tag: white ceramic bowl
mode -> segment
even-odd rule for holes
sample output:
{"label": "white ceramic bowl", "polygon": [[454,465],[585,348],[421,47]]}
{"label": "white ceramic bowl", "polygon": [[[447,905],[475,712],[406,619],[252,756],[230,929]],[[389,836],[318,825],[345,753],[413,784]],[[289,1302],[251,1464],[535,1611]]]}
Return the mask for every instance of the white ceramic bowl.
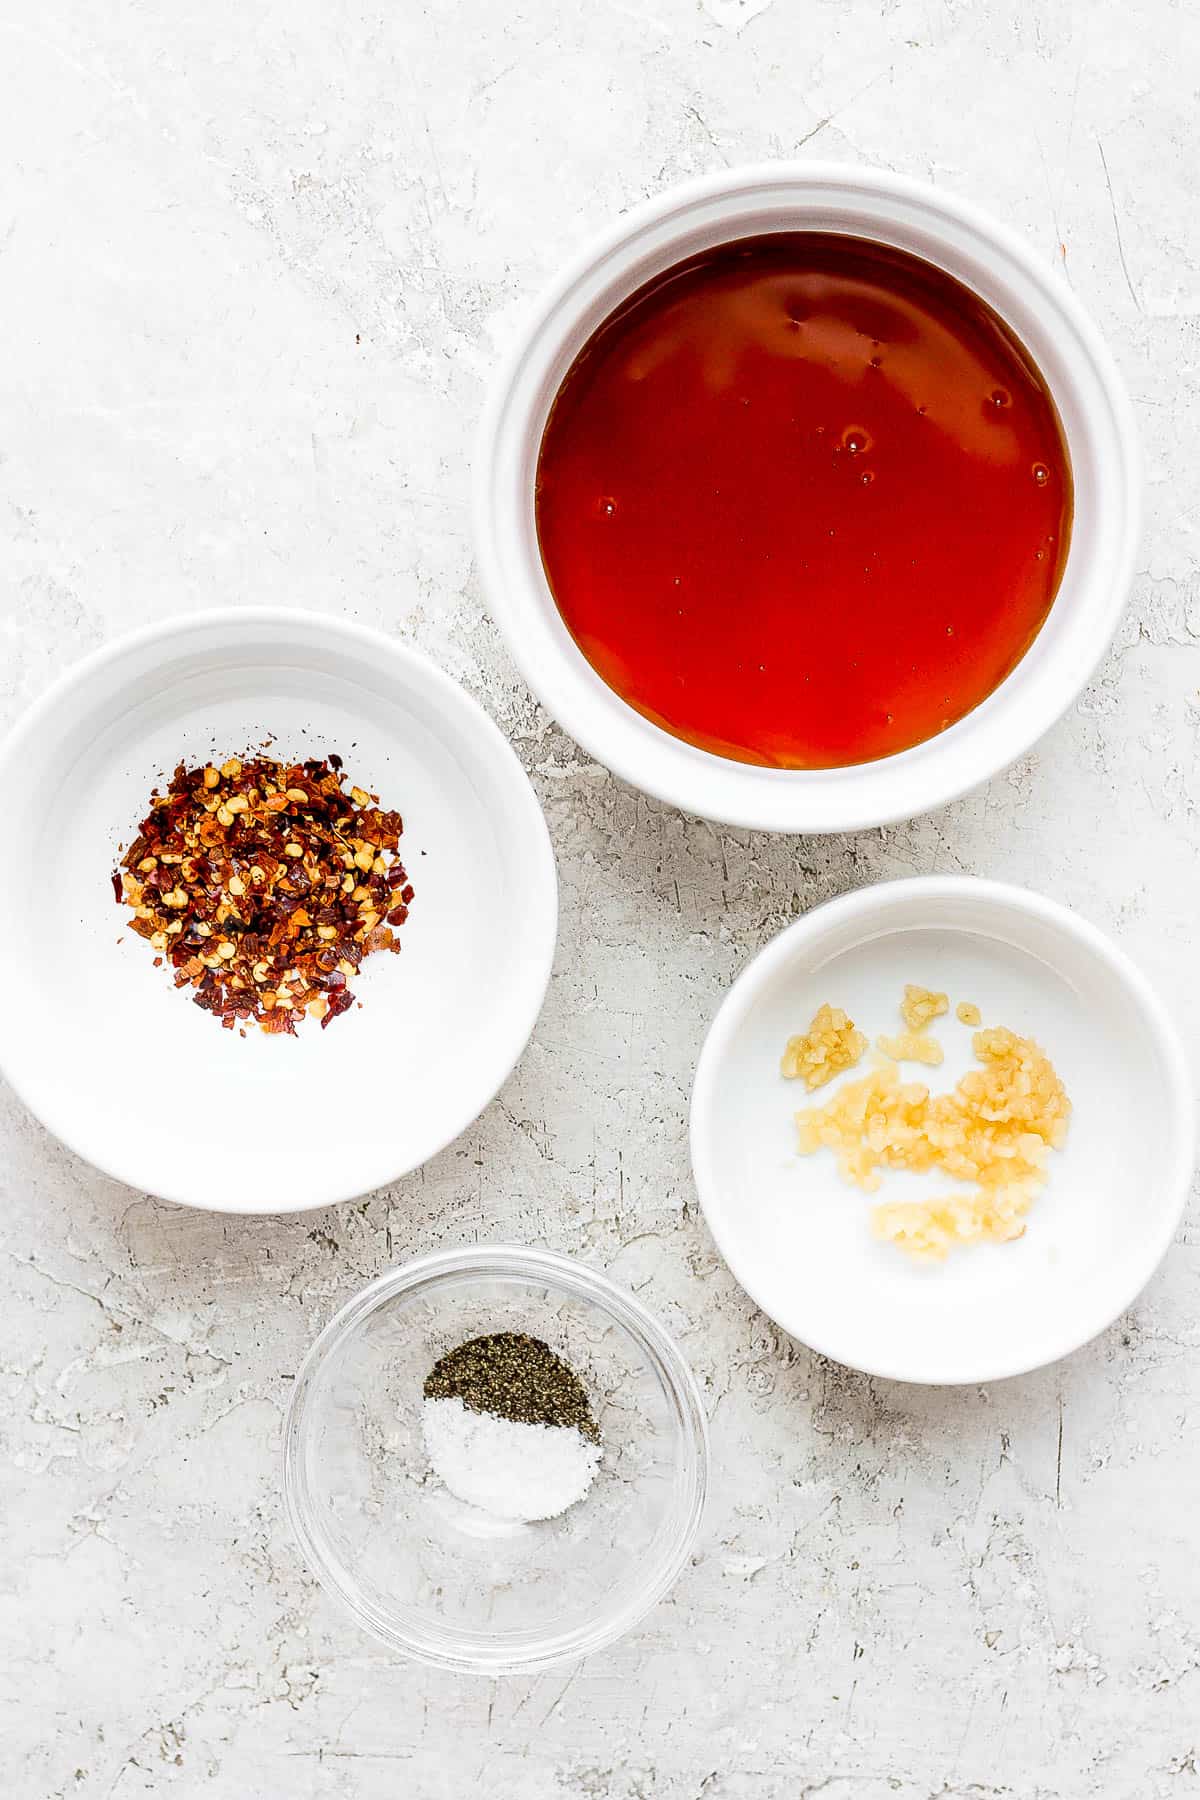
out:
{"label": "white ceramic bowl", "polygon": [[[495,382],[481,427],[475,468],[475,532],[480,566],[491,609],[525,678],[544,705],[589,753],[638,787],[690,812],[746,827],[810,833],[854,829],[915,815],[965,792],[1023,754],[1075,700],[1110,641],[1126,597],[1139,530],[1140,476],[1133,412],[1110,354],[1070,289],[1016,236],[961,199],[884,171],[807,163],[766,165],[707,176],[633,209],[570,263],[534,306]],[[1034,645],[1009,677],[982,704],[938,737],[892,757],[843,769],[781,772],[724,759],[684,743],[641,716],[604,683],[576,645],[555,607],[540,560],[534,513],[534,480],[541,435],[557,389],[580,348],[620,302],[655,274],[706,248],[747,235],[797,229],[846,232],[899,247],[942,267],[975,291],[1006,320],[1037,361],[1058,406],[1073,464],[1075,509],[1071,545],[1058,596]]]}
{"label": "white ceramic bowl", "polygon": [[[744,969],[717,1013],[699,1059],[692,1100],[691,1143],[695,1179],[710,1228],[734,1275],[765,1312],[809,1347],[874,1375],[929,1384],[980,1381],[1021,1373],[1065,1355],[1100,1332],[1133,1301],[1168,1248],[1186,1200],[1195,1154],[1192,1096],[1183,1051],[1164,1010],[1134,966],[1104,935],[1065,908],[1025,890],[971,878],[925,878],[875,885],[819,906],[780,934]],[[840,1083],[810,1093],[780,1075],[779,1058],[789,1036],[805,1029],[822,1001],[844,1007],[869,1036],[901,1029],[897,1004],[907,981],[947,991],[953,1010],[932,1028],[947,1050],[942,1069],[903,1068],[906,1077],[949,1088],[973,1062],[970,1029],[955,1021],[953,1008],[961,999],[979,1004],[985,1022],[1035,1037],[1054,1062],[1074,1107],[1067,1144],[1049,1157],[1049,1177],[1019,1241],[959,1248],[943,1264],[919,1264],[870,1236],[869,1215],[874,1199],[917,1199],[956,1185],[941,1178],[892,1172],[876,1197],[843,1184],[829,1152],[798,1156],[793,1119],[798,1108],[831,1099]]]}
{"label": "white ceramic bowl", "polygon": [[[111,1175],[170,1201],[244,1213],[295,1211],[353,1197],[411,1170],[455,1138],[490,1100],[521,1054],[544,998],[556,937],[557,897],[553,856],[540,807],[512,749],[478,704],[423,656],[361,627],[293,611],[236,610],[185,617],[123,638],[71,669],[29,712],[0,752],[0,829],[9,876],[0,892],[0,1067],[32,1111],[74,1150]],[[151,788],[177,764],[236,754],[270,734],[280,758],[340,753],[348,780],[375,791],[405,818],[401,853],[417,891],[398,954],[368,957],[353,987],[360,1003],[324,1030],[307,1020],[295,1039],[225,1031],[173,984],[115,903],[109,877],[147,809]]]}

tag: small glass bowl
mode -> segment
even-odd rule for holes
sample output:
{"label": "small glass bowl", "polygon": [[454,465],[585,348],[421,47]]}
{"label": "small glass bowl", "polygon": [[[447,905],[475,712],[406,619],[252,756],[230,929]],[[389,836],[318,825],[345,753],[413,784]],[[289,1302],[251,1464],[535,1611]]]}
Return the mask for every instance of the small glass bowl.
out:
{"label": "small glass bowl", "polygon": [[[557,1254],[511,1246],[485,1246],[429,1254],[377,1279],[344,1307],[315,1341],[298,1374],[284,1433],[284,1490],[291,1523],[310,1568],[368,1631],[406,1655],[433,1665],[498,1674],[542,1669],[589,1654],[624,1634],[667,1592],[683,1568],[698,1531],[708,1477],[707,1428],[696,1383],[676,1346],[638,1301],[589,1268]],[[421,1428],[424,1378],[435,1360],[466,1339],[499,1331],[521,1331],[542,1338],[578,1372],[588,1390],[602,1435],[603,1457],[587,1496],[556,1519],[527,1524],[495,1518],[452,1497],[428,1465]]]}

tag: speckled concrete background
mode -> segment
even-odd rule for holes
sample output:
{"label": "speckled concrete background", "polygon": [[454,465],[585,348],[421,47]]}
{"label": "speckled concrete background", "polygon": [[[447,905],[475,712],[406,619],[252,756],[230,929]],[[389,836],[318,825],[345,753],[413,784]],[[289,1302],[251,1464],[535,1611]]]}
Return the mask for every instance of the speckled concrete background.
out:
{"label": "speckled concrete background", "polygon": [[[213,602],[284,602],[347,614],[421,644],[477,694],[514,739],[544,802],[562,870],[562,942],[548,1006],[521,1068],[475,1129],[418,1176],[341,1212],[258,1223],[174,1211],[98,1177],[3,1096],[1,1787],[10,1800],[200,1795],[216,1800],[801,1800],[973,1800],[1184,1795],[1200,1786],[1200,1585],[1195,1492],[1200,1404],[1200,1239],[1194,1219],[1131,1316],[1062,1367],[982,1391],[917,1391],[868,1380],[817,1360],[758,1317],[718,1262],[692,1195],[683,1131],[690,1072],[707,1019],[745,957],[812,901],[885,874],[962,869],[1034,883],[1120,935],[1190,1032],[1200,1004],[1196,957],[1200,259],[1195,217],[1198,14],[1168,0],[516,0],[255,0],[11,0],[0,20],[0,709],[11,719],[67,661],[128,626]],[[1020,227],[1102,322],[1131,385],[1149,454],[1148,525],[1125,630],[1081,704],[1023,765],[937,817],[840,841],[785,841],[711,828],[641,799],[587,760],[531,703],[482,611],[466,521],[467,455],[484,381],[523,299],[585,235],[641,196],[720,163],[782,154],[865,160],[935,179]],[[717,1478],[703,1546],[673,1596],[634,1637],[569,1675],[465,1683],[392,1661],[315,1593],[281,1521],[275,1460],[289,1377],[318,1326],[365,1279],[411,1251],[499,1232],[581,1253],[636,1288],[681,1337],[709,1395]]]}

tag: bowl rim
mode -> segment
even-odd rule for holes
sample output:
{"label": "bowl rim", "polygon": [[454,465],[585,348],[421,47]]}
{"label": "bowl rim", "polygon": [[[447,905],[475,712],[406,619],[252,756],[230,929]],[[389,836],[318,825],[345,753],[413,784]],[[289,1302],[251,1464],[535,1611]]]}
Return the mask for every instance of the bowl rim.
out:
{"label": "bowl rim", "polygon": [[826,900],[785,928],[750,958],[722,999],[709,1025],[696,1067],[689,1115],[689,1146],[697,1194],[719,1252],[746,1293],[761,1306],[744,1274],[739,1248],[721,1222],[714,1197],[719,1187],[707,1143],[714,1093],[731,1039],[759,996],[800,947],[818,943],[830,928],[857,918],[864,926],[883,925],[889,912],[903,900],[939,901],[967,894],[1034,919],[1081,944],[1110,969],[1134,1003],[1163,1061],[1166,1112],[1176,1144],[1162,1187],[1170,1202],[1139,1257],[1128,1262],[1124,1296],[1115,1308],[1108,1302],[1083,1316],[1083,1323],[1061,1332],[1048,1351],[1031,1359],[1018,1353],[947,1375],[923,1373],[905,1366],[901,1356],[884,1364],[848,1362],[838,1349],[775,1317],[781,1328],[823,1356],[874,1377],[925,1386],[960,1386],[1011,1378],[1046,1367],[1075,1352],[1109,1327],[1137,1298],[1167,1254],[1187,1205],[1196,1156],[1196,1121],[1188,1061],[1181,1038],[1162,1001],[1136,964],[1105,932],[1062,903],[1018,885],[981,877],[936,875],[888,879]]}
{"label": "bowl rim", "polygon": [[[72,695],[123,658],[152,646],[165,647],[194,633],[270,630],[315,632],[368,651],[378,667],[399,666],[416,673],[421,683],[468,717],[506,777],[528,833],[528,853],[524,859],[529,905],[541,910],[540,956],[520,1005],[512,1009],[509,1043],[475,1099],[469,1095],[454,1114],[451,1128],[414,1163],[397,1168],[387,1159],[367,1172],[365,1184],[306,1196],[291,1205],[265,1208],[191,1192],[186,1183],[156,1185],[154,1198],[203,1211],[264,1217],[297,1214],[349,1202],[405,1176],[446,1149],[486,1110],[511,1074],[525,1051],[544,1004],[558,943],[558,869],[545,817],[528,775],[504,733],[475,697],[422,651],[355,621],[306,609],[252,605],[220,607],[179,614],[121,633],[69,666],[22,713],[0,743],[0,781],[64,708],[69,708]],[[0,1020],[0,1071],[25,1107],[65,1146],[103,1174],[128,1186],[141,1187],[133,1172],[123,1172],[107,1148],[75,1130],[68,1105],[59,1105],[57,1095],[31,1097],[23,1080],[19,1031]]]}
{"label": "bowl rim", "polygon": [[[297,1371],[281,1437],[282,1483],[287,1516],[305,1563],[326,1593],[339,1602],[367,1632],[402,1654],[426,1665],[488,1675],[537,1672],[577,1660],[606,1647],[633,1629],[675,1584],[694,1548],[706,1502],[710,1461],[709,1428],[697,1380],[675,1340],[636,1296],[580,1260],[545,1249],[504,1242],[467,1245],[424,1253],[380,1274],[343,1304],[310,1345]],[[673,1544],[641,1594],[607,1619],[546,1637],[521,1654],[502,1649],[457,1651],[401,1626],[346,1585],[335,1560],[325,1555],[307,1503],[303,1467],[307,1408],[315,1380],[330,1353],[379,1308],[416,1289],[466,1274],[522,1276],[557,1287],[606,1310],[634,1336],[660,1375],[675,1406],[687,1462],[687,1495]]]}
{"label": "bowl rim", "polygon": [[[865,829],[911,818],[943,806],[1003,771],[1027,753],[1076,700],[1109,648],[1126,603],[1140,534],[1143,469],[1135,416],[1124,380],[1101,333],[1071,288],[1057,281],[1022,235],[967,199],[901,173],[832,161],[789,161],[744,164],[689,179],[635,205],[590,237],[531,299],[490,385],[475,441],[472,476],[473,536],[485,599],[517,667],[537,699],[588,754],[631,785],[688,813],[746,829],[824,833]],[[929,739],[896,756],[830,770],[777,770],[744,764],[687,745],[633,709],[598,676],[585,708],[570,694],[583,652],[527,642],[511,596],[513,564],[501,545],[514,527],[502,473],[511,466],[512,438],[529,439],[531,408],[513,398],[547,331],[559,331],[577,290],[614,258],[631,254],[640,239],[714,201],[730,204],[729,233],[737,235],[736,204],[791,190],[801,206],[804,193],[832,186],[859,203],[898,203],[921,209],[926,230],[963,231],[1017,271],[1048,316],[1066,325],[1089,365],[1113,426],[1114,482],[1123,500],[1119,550],[1106,564],[1103,592],[1091,596],[1093,642],[1033,705],[1008,706],[1000,721],[988,713],[985,733],[955,735],[1002,693],[1011,675],[942,738]],[[524,557],[518,584],[538,591],[554,607],[544,573]],[[853,791],[838,794],[836,818],[818,801],[834,777],[854,777]],[[949,740],[955,753],[930,758],[930,746]],[[625,740],[632,719],[639,723],[636,741]],[[884,781],[893,789],[889,799],[876,792]],[[918,767],[903,761],[926,751]]]}

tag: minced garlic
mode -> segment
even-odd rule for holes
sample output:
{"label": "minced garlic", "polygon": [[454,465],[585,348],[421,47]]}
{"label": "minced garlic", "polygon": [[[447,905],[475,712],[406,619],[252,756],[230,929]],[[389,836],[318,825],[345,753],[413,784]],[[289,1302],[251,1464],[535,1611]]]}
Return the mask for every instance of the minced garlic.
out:
{"label": "minced garlic", "polygon": [[900,1010],[905,1023],[913,1031],[921,1031],[933,1019],[948,1012],[949,1002],[947,994],[911,984],[906,984]]}
{"label": "minced garlic", "polygon": [[880,1206],[874,1214],[875,1231],[917,1256],[941,1258],[952,1244],[983,1240],[1004,1241],[1020,1234],[1022,1217],[1045,1182],[1048,1153],[1064,1143],[1071,1109],[1063,1084],[1039,1045],[1003,1028],[976,1031],[972,1045],[982,1067],[968,1072],[951,1091],[934,1097],[923,1084],[902,1081],[895,1063],[886,1063],[846,1087],[825,1106],[806,1109],[797,1115],[800,1153],[809,1154],[823,1147],[835,1152],[843,1179],[867,1192],[878,1191],[885,1168],[922,1173],[936,1169],[956,1179],[978,1184],[979,1193]]}
{"label": "minced garlic", "polygon": [[806,1109],[796,1115],[800,1154],[809,1154],[826,1147],[836,1154],[840,1173],[847,1182],[871,1193],[881,1185],[880,1167],[910,1168],[922,1173],[933,1166],[933,1153],[924,1130],[930,1090],[918,1082],[902,1083],[896,1064],[888,1062],[846,1086],[825,1106]]}
{"label": "minced garlic", "polygon": [[874,1237],[894,1244],[916,1260],[943,1261],[952,1248],[982,1241],[1004,1242],[1020,1237],[1025,1231],[1025,1216],[1036,1195],[1036,1185],[1018,1183],[1011,1186],[938,1196],[925,1201],[884,1203],[872,1208],[871,1224]]}
{"label": "minced garlic", "polygon": [[820,1006],[805,1034],[794,1036],[789,1040],[781,1061],[781,1072],[786,1078],[801,1078],[810,1092],[859,1062],[867,1046],[867,1039],[845,1012],[826,1003]]}
{"label": "minced garlic", "polygon": [[943,1062],[944,1053],[941,1044],[931,1037],[915,1031],[908,1031],[895,1036],[882,1035],[876,1039],[878,1049],[894,1061],[910,1061],[931,1066],[938,1066]]}

